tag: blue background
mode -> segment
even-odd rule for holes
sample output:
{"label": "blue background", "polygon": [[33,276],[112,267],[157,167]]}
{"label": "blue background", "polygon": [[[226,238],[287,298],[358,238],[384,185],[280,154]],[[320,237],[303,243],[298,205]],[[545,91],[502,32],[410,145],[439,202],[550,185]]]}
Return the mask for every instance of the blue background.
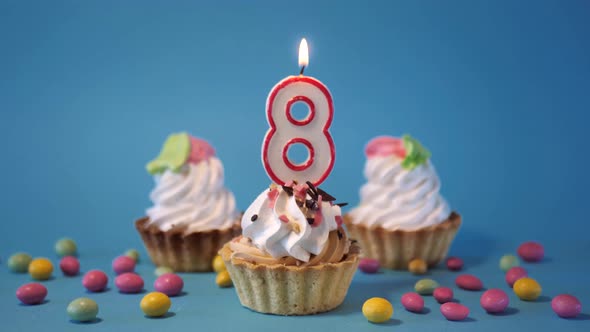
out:
{"label": "blue background", "polygon": [[[156,155],[168,133],[185,130],[211,141],[225,165],[227,186],[235,193],[240,209],[244,209],[269,182],[260,162],[260,145],[267,126],[264,109],[267,92],[283,77],[297,73],[297,46],[303,36],[310,42],[310,65],[305,73],[323,81],[331,90],[335,103],[335,118],[331,130],[338,149],[335,169],[323,186],[340,200],[357,204],[359,187],[363,184],[364,144],[375,135],[412,133],[429,148],[443,184],[442,192],[465,221],[450,253],[466,258],[468,271],[480,275],[488,287],[505,287],[497,259],[526,240],[539,240],[546,246],[547,260],[527,268],[541,282],[547,297],[536,303],[523,303],[511,295],[513,314],[503,318],[486,315],[478,305],[479,294],[456,291],[457,298],[472,308],[470,323],[446,323],[431,298],[426,302],[432,313],[417,316],[400,309],[399,298],[418,279],[406,273],[387,272],[376,276],[356,275],[345,304],[333,313],[303,318],[284,318],[255,314],[240,307],[233,291],[214,288],[212,274],[186,276],[188,294],[173,301],[174,317],[156,321],[144,319],[137,307],[141,295],[124,297],[112,291],[94,296],[101,306],[101,323],[83,327],[96,330],[181,328],[242,326],[262,330],[362,329],[383,328],[367,324],[359,311],[363,301],[370,296],[389,297],[397,310],[391,323],[399,330],[420,329],[424,331],[485,329],[589,330],[588,313],[573,321],[556,318],[547,299],[560,293],[573,293],[590,306],[589,252],[587,125],[590,102],[590,1],[356,1],[236,2],[198,3],[187,1],[4,1],[0,1],[0,139],[2,186],[0,193],[0,254],[3,262],[18,249],[53,258],[52,247],[57,238],[68,235],[79,242],[83,270],[98,267],[107,270],[113,257],[130,247],[143,248],[132,222],[150,205],[148,194],[154,184],[143,165]],[[0,311],[8,330],[32,330],[36,323],[55,330],[83,329],[67,321],[64,311],[68,301],[84,294],[78,282],[60,276],[48,282],[50,303],[35,307],[18,306],[13,291],[29,277],[9,274],[5,267],[0,272]],[[431,276],[450,285],[455,275],[436,269]],[[140,268],[151,287],[153,266],[145,260]]]}

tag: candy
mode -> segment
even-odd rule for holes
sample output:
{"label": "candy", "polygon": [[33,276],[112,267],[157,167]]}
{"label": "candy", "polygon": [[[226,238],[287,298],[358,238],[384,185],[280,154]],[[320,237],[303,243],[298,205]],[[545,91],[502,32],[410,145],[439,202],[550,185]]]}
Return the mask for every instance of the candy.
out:
{"label": "candy", "polygon": [[535,242],[525,242],[518,247],[517,252],[520,257],[524,260],[528,262],[537,262],[542,260],[544,256],[544,250],[543,246],[539,243]]}
{"label": "candy", "polygon": [[80,269],[80,264],[77,258],[73,256],[64,256],[60,261],[59,266],[64,275],[69,276],[74,276],[78,274]]}
{"label": "candy", "polygon": [[219,272],[216,277],[216,284],[220,287],[229,287],[233,285],[233,283],[229,274],[227,270],[226,270]]}
{"label": "candy", "polygon": [[42,303],[45,298],[47,294],[47,290],[46,287],[39,283],[27,283],[18,288],[16,292],[16,297],[23,303],[29,305],[38,304]]}
{"label": "candy", "polygon": [[378,260],[374,259],[367,258],[363,258],[359,261],[359,265],[358,267],[361,271],[365,273],[370,274],[376,273],[379,269],[380,268],[380,264]]}
{"label": "candy", "polygon": [[220,255],[216,255],[213,259],[212,263],[212,267],[214,271],[218,273],[226,269],[225,265]]}
{"label": "candy", "polygon": [[500,269],[505,272],[512,268],[520,265],[519,259],[516,256],[508,254],[501,257],[499,264]]}
{"label": "candy", "polygon": [[438,287],[434,290],[433,295],[435,299],[436,299],[438,303],[444,303],[449,302],[453,300],[453,294],[454,296],[452,289],[451,289],[447,287]]}
{"label": "candy", "polygon": [[533,301],[537,299],[541,295],[542,289],[538,282],[531,278],[525,277],[517,280],[513,285],[513,289],[516,295],[522,300],[529,301]]}
{"label": "candy", "polygon": [[73,256],[77,255],[77,246],[75,242],[71,239],[67,238],[63,238],[59,240],[58,240],[55,245],[55,250],[58,256],[60,257],[69,256]]}
{"label": "candy", "polygon": [[424,274],[427,272],[427,265],[425,261],[419,258],[410,261],[408,265],[408,270],[412,273],[417,275]]}
{"label": "candy", "polygon": [[139,256],[140,258],[139,252],[135,249],[130,249],[125,252],[125,256],[132,258],[137,264],[139,261]]}
{"label": "candy", "polygon": [[482,289],[483,288],[483,284],[480,279],[473,275],[467,274],[462,274],[464,275],[459,275],[455,280],[456,285],[461,288],[466,290],[470,290],[477,291]]}
{"label": "candy", "polygon": [[28,267],[28,271],[32,278],[36,280],[47,280],[50,278],[53,271],[53,266],[50,260],[46,258],[36,258],[31,261]]}
{"label": "candy", "polygon": [[380,136],[373,139],[366,145],[365,149],[365,153],[367,158],[380,157],[392,156],[394,155],[401,159],[405,158],[406,154],[406,150],[403,143],[402,139],[397,138],[389,136]]}
{"label": "candy", "polygon": [[507,283],[510,287],[513,287],[513,285],[518,279],[523,278],[528,276],[527,271],[523,268],[518,266],[510,269],[508,271],[505,276],[505,279]]}
{"label": "candy", "polygon": [[383,298],[374,297],[365,301],[362,307],[362,312],[368,321],[374,323],[383,323],[389,320],[393,314],[393,308],[390,302]]}
{"label": "candy", "polygon": [[575,296],[564,294],[555,296],[552,300],[551,305],[553,310],[559,317],[566,318],[571,318],[575,317],[581,313],[582,307],[581,303]]}
{"label": "candy", "polygon": [[127,272],[120,275],[115,278],[115,284],[121,293],[138,293],[143,290],[144,282],[140,276],[136,274],[131,272]]}
{"label": "candy", "polygon": [[416,292],[419,294],[424,295],[431,295],[433,292],[439,285],[437,282],[431,279],[421,279],[416,283],[414,287]]}
{"label": "candy", "polygon": [[82,282],[83,286],[90,292],[99,292],[104,291],[106,287],[108,282],[108,278],[106,274],[102,271],[98,270],[91,270],[84,275]]}
{"label": "candy", "polygon": [[483,309],[490,313],[500,313],[504,311],[507,307],[509,303],[509,298],[507,294],[503,290],[497,289],[490,289],[485,291],[480,298],[480,303]]}
{"label": "candy", "polygon": [[181,293],[184,285],[183,279],[179,276],[173,273],[167,273],[160,276],[155,280],[154,285],[154,289],[159,292],[163,293],[169,296],[175,296]]}
{"label": "candy", "polygon": [[418,313],[421,312],[424,308],[424,299],[417,293],[411,292],[407,292],[409,293],[404,294],[401,299],[401,303],[407,311]]}
{"label": "candy", "polygon": [[154,274],[159,277],[160,276],[166,273],[173,273],[174,271],[174,270],[168,267],[164,266],[159,266],[161,267],[157,267],[154,271]]}
{"label": "candy", "polygon": [[151,317],[159,317],[165,315],[171,307],[171,301],[167,295],[163,293],[159,292],[152,292],[145,295],[142,299],[140,303],[140,307],[146,316]]}
{"label": "candy", "polygon": [[130,257],[126,256],[119,256],[114,259],[112,263],[112,267],[115,273],[118,275],[129,272],[134,272],[135,266],[135,260]]}
{"label": "candy", "polygon": [[447,320],[454,321],[460,321],[466,319],[469,314],[469,308],[461,304],[452,302],[448,302],[440,305],[440,310],[442,314]]}
{"label": "candy", "polygon": [[458,271],[462,269],[463,265],[464,264],[462,259],[457,257],[449,257],[446,261],[446,265],[449,270],[454,271]]}
{"label": "candy", "polygon": [[25,273],[29,270],[28,269],[30,262],[31,264],[32,258],[29,254],[20,252],[22,253],[16,253],[11,256],[8,261],[8,266],[11,271],[17,273]]}
{"label": "candy", "polygon": [[90,298],[86,298],[82,297],[71,301],[67,307],[66,311],[68,315],[72,321],[82,322],[86,322],[95,320],[98,314],[99,308],[96,302]]}

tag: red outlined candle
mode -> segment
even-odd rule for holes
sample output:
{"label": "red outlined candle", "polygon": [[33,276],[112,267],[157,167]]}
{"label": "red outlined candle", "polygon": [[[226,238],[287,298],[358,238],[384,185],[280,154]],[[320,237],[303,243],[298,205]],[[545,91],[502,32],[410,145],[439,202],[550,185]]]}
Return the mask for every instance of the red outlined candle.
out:
{"label": "red outlined candle", "polygon": [[[278,184],[283,185],[292,180],[302,183],[309,181],[317,186],[327,178],[333,167],[335,159],[335,147],[329,131],[334,111],[332,98],[328,88],[320,81],[310,76],[303,76],[303,70],[308,64],[307,42],[303,39],[300,45],[299,56],[299,63],[302,68],[300,75],[287,77],[274,86],[267,99],[266,108],[266,116],[270,127],[265,136],[262,147],[262,161],[265,169],[271,180]],[[308,158],[300,163],[293,162],[288,155],[289,148],[294,144],[299,144],[308,150]],[[306,104],[309,111],[306,117],[302,119],[296,119],[292,113],[292,106],[297,102]]]}

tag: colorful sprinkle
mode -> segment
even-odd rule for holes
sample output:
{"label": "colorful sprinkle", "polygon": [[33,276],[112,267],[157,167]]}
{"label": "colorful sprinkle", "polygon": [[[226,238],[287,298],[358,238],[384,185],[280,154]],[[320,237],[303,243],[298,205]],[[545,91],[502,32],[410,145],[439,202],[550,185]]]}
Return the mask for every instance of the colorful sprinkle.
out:
{"label": "colorful sprinkle", "polygon": [[485,291],[480,298],[480,304],[484,310],[485,310],[489,313],[499,313],[504,312],[509,304],[509,298],[507,294],[503,290],[499,289],[490,289]]}
{"label": "colorful sprinkle", "polygon": [[118,275],[129,272],[134,272],[135,267],[136,263],[131,257],[125,256],[118,256],[113,260],[112,265],[113,271]]}
{"label": "colorful sprinkle", "polygon": [[138,293],[143,290],[144,282],[142,278],[138,275],[134,273],[128,272],[120,275],[116,277],[115,282],[116,287],[118,288],[121,293]]}
{"label": "colorful sprinkle", "polygon": [[29,254],[20,252],[21,253],[16,253],[11,256],[8,261],[8,266],[11,271],[17,273],[24,273],[28,272],[28,267],[32,260],[32,258]]}
{"label": "colorful sprinkle", "polygon": [[376,323],[383,323],[389,321],[389,320],[393,314],[393,307],[389,301],[383,298],[378,297],[374,297],[365,301],[362,307],[362,312],[365,317],[369,322]]}
{"label": "colorful sprinkle", "polygon": [[565,294],[555,296],[552,300],[551,305],[553,310],[559,317],[566,318],[573,318],[577,316],[581,313],[582,307],[581,302],[575,297],[571,295]]}
{"label": "colorful sprinkle", "polygon": [[69,276],[75,276],[79,273],[80,269],[80,264],[77,258],[73,256],[64,256],[60,261],[59,266],[64,275]]}
{"label": "colorful sprinkle", "polygon": [[66,310],[68,315],[72,321],[83,322],[93,321],[97,316],[99,309],[98,304],[94,300],[87,298],[78,298],[70,302]]}
{"label": "colorful sprinkle", "polygon": [[77,246],[76,244],[72,239],[68,238],[63,238],[59,240],[58,240],[55,245],[55,250],[57,254],[59,257],[70,256],[76,256],[77,254]]}
{"label": "colorful sprinkle", "polygon": [[103,271],[99,270],[91,270],[84,275],[82,282],[83,286],[90,292],[100,292],[106,289],[108,281],[108,277]]}
{"label": "colorful sprinkle", "polygon": [[446,261],[446,265],[449,270],[454,271],[458,271],[462,269],[464,264],[462,259],[458,257],[449,257]]}
{"label": "colorful sprinkle", "polygon": [[451,289],[447,287],[438,287],[434,290],[433,295],[437,302],[441,304],[452,301],[454,295],[452,289]]}
{"label": "colorful sprinkle", "polygon": [[461,288],[467,290],[478,291],[482,289],[483,288],[483,284],[480,279],[473,275],[468,274],[464,274],[459,276],[455,279],[455,281],[456,285]]}
{"label": "colorful sprinkle", "polygon": [[401,299],[401,302],[405,309],[411,312],[418,313],[422,312],[424,308],[424,299],[417,293],[413,292],[409,292],[409,293],[404,294]]}
{"label": "colorful sprinkle", "polygon": [[529,301],[533,301],[537,299],[541,295],[542,289],[539,283],[535,280],[526,276],[525,278],[521,278],[516,281],[513,286],[513,289],[516,295],[522,300]]}
{"label": "colorful sprinkle", "polygon": [[171,301],[169,297],[165,294],[160,292],[152,292],[145,295],[142,299],[140,303],[140,307],[146,316],[151,317],[161,317],[167,313],[171,306]]}
{"label": "colorful sprinkle", "polygon": [[428,269],[427,263],[422,259],[418,258],[411,260],[408,265],[408,270],[412,273],[416,275],[421,275],[426,273]]}
{"label": "colorful sprinkle", "polygon": [[517,266],[508,270],[505,276],[505,279],[507,283],[510,287],[513,287],[514,283],[519,279],[526,277],[528,277],[528,273],[527,272],[523,267]]}
{"label": "colorful sprinkle", "polygon": [[53,266],[50,260],[46,258],[36,258],[31,261],[28,267],[28,271],[31,277],[36,280],[47,280],[50,278],[53,271]]}
{"label": "colorful sprinkle", "polygon": [[380,267],[380,263],[378,260],[374,259],[366,258],[361,258],[358,267],[362,272],[369,274],[373,274],[377,272],[378,271]]}
{"label": "colorful sprinkle", "polygon": [[39,283],[27,283],[18,288],[16,292],[16,298],[24,304],[31,305],[38,304],[42,303],[47,295],[47,291],[46,287]]}
{"label": "colorful sprinkle", "polygon": [[518,247],[517,252],[520,257],[524,260],[528,262],[537,262],[541,261],[544,257],[544,247],[540,243],[536,242],[525,242]]}
{"label": "colorful sprinkle", "polygon": [[514,255],[508,254],[503,256],[502,256],[499,262],[499,266],[501,270],[505,272],[512,268],[520,265],[520,263],[519,258]]}
{"label": "colorful sprinkle", "polygon": [[439,285],[435,280],[429,279],[421,279],[416,283],[414,287],[416,292],[419,294],[424,295],[432,295],[434,291]]}
{"label": "colorful sprinkle", "polygon": [[447,320],[452,321],[460,321],[466,319],[469,314],[469,308],[461,304],[452,302],[448,302],[440,305],[440,310],[442,314]]}
{"label": "colorful sprinkle", "polygon": [[169,296],[175,296],[180,294],[183,288],[184,284],[183,279],[179,276],[173,273],[167,273],[160,276],[155,280],[154,285],[154,289],[159,292],[163,293]]}

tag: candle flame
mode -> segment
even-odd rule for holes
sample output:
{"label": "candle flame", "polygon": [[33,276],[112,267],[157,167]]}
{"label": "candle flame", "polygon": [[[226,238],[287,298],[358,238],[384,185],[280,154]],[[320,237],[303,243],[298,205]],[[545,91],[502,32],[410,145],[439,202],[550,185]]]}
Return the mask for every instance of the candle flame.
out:
{"label": "candle flame", "polygon": [[309,57],[308,46],[307,42],[305,38],[303,38],[300,43],[299,49],[299,53],[298,62],[300,67],[304,67],[308,66],[309,62]]}

